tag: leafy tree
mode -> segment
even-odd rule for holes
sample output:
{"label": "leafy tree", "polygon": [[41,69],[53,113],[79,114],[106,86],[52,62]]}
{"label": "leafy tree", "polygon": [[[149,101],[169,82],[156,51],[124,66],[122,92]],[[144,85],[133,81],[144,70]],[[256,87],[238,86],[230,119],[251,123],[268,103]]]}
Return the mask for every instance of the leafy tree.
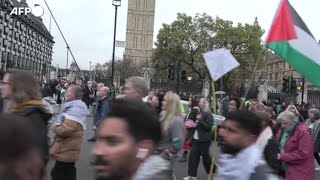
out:
{"label": "leafy tree", "polygon": [[214,36],[210,36],[210,32],[213,32],[214,28],[213,24],[214,22],[212,18],[206,14],[198,15],[194,18],[185,14],[178,14],[178,19],[171,24],[172,25],[163,24],[163,28],[159,32],[157,39],[156,45],[157,47],[154,53],[153,59],[153,63],[156,73],[160,73],[167,69],[169,63],[177,64],[180,60],[183,69],[187,70],[190,73],[194,73],[194,79],[204,79],[207,74],[207,70],[204,66],[204,62],[201,58],[201,54],[209,49]]}
{"label": "leafy tree", "polygon": [[230,86],[235,86],[235,81],[241,79],[250,79],[250,76],[254,70],[264,67],[264,62],[261,55],[262,51],[261,38],[264,32],[259,25],[239,24],[235,27],[232,21],[224,20],[218,17],[214,19],[210,15],[204,14],[197,14],[194,18],[185,14],[178,13],[177,20],[176,20],[170,24],[163,24],[163,26],[160,30],[157,37],[156,48],[152,58],[153,66],[155,70],[155,76],[160,77],[166,77],[166,71],[169,63],[176,64],[181,63],[181,68],[187,71],[191,75],[195,81],[201,81],[209,76],[203,57],[203,53],[215,49],[224,47],[230,50],[232,54],[236,57],[240,64],[239,68],[223,77],[224,84]]}
{"label": "leafy tree", "polygon": [[[130,63],[130,61],[126,60],[117,59],[115,60],[114,69],[114,75],[120,75],[121,79],[123,79],[123,80],[131,76],[138,75],[139,75],[139,69],[142,69],[137,66],[137,65]],[[97,63],[95,66],[94,70],[95,76],[98,79],[111,81],[112,67],[112,61],[108,61],[107,63],[101,64]]]}

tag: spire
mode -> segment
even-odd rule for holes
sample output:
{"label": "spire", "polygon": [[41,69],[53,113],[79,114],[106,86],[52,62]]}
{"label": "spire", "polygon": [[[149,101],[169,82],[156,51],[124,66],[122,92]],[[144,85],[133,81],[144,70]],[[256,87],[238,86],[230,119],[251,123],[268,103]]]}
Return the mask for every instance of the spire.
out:
{"label": "spire", "polygon": [[254,25],[257,26],[259,26],[258,18],[256,16],[255,18]]}

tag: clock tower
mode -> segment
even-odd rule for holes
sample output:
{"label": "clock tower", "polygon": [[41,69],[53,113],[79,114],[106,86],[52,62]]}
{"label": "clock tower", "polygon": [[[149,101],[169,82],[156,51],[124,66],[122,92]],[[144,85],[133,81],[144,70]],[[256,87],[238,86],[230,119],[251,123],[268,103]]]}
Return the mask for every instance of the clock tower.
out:
{"label": "clock tower", "polygon": [[154,22],[155,14],[155,0],[128,0],[127,28],[126,31],[126,46],[124,58],[125,60],[129,60],[132,63],[139,65],[143,64],[147,61],[149,61],[152,55],[153,45]]}

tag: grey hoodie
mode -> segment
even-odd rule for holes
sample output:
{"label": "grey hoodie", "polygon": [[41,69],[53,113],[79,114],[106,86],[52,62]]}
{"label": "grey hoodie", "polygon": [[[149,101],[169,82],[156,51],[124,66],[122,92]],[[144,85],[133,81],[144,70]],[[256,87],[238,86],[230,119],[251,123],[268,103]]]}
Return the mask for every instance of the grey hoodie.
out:
{"label": "grey hoodie", "polygon": [[53,104],[54,106],[56,103],[53,99],[52,97],[45,97],[41,99],[43,100],[42,101],[45,105],[45,109],[46,109],[48,113],[53,114],[54,114]]}
{"label": "grey hoodie", "polygon": [[172,180],[173,178],[173,173],[171,169],[171,162],[162,158],[160,155],[154,155],[150,157],[142,164],[141,164],[132,180]]}

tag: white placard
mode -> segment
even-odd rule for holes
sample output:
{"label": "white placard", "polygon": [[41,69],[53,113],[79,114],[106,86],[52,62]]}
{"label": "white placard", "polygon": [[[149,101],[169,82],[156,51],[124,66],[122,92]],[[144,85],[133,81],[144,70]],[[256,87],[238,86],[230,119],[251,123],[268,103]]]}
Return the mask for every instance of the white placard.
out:
{"label": "white placard", "polygon": [[223,48],[208,52],[204,54],[203,55],[210,74],[213,80],[215,81],[219,79],[224,75],[235,68],[236,68],[240,65],[230,52],[230,51],[224,48]]}

